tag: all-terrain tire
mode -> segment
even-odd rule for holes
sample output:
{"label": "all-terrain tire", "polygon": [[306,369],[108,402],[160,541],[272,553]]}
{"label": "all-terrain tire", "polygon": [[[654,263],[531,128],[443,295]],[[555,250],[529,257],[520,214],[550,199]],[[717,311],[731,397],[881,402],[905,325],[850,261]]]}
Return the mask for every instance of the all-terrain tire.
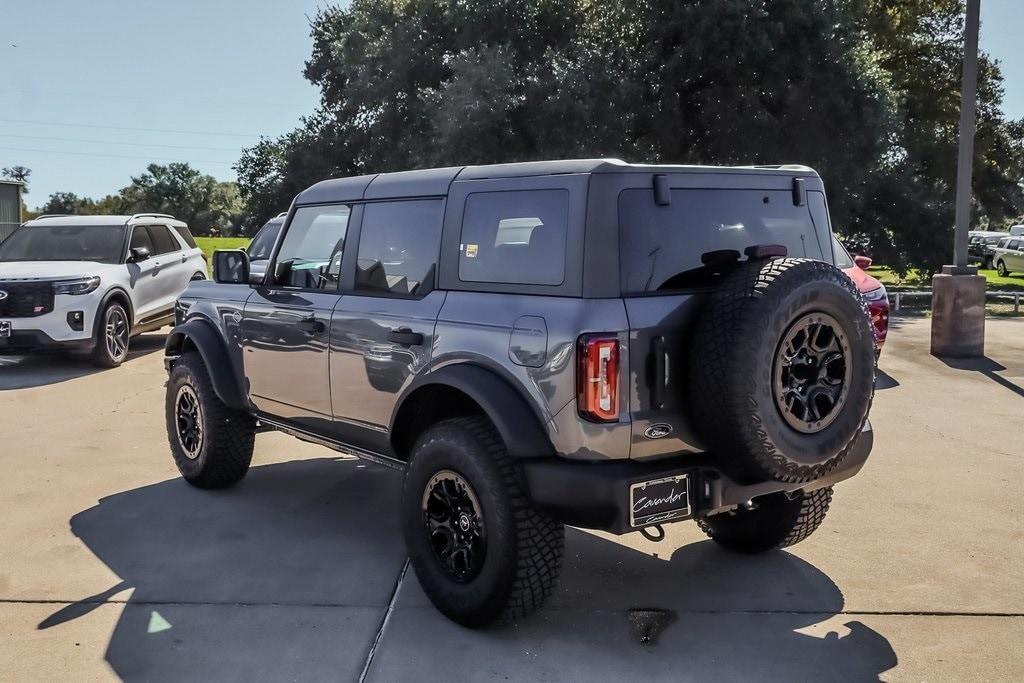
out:
{"label": "all-terrain tire", "polygon": [[[873,334],[866,307],[850,278],[830,264],[809,259],[783,258],[742,263],[710,296],[696,326],[690,359],[691,395],[695,424],[708,449],[721,455],[722,467],[738,479],[752,481],[768,479],[796,483],[814,480],[834,470],[849,453],[866,420],[873,396],[875,364]],[[785,336],[801,320],[822,315],[831,317],[848,343],[849,371],[844,376],[842,399],[834,404],[834,414],[806,433],[793,427],[776,403],[775,366]]]}
{"label": "all-terrain tire", "polygon": [[[210,489],[229,487],[242,479],[249,469],[254,446],[255,420],[249,413],[230,408],[221,401],[214,390],[205,365],[199,353],[189,352],[182,355],[173,368],[166,386],[165,415],[168,440],[176,465],[186,481],[199,488]],[[192,402],[193,398],[199,407],[192,422],[199,424],[198,443],[181,435],[186,429],[179,424],[179,401]]]}
{"label": "all-terrain tire", "polygon": [[760,553],[793,545],[807,538],[820,526],[827,513],[833,493],[832,487],[825,487],[808,493],[801,491],[791,495],[779,493],[757,498],[753,509],[741,508],[733,512],[722,513],[697,520],[699,528],[714,541],[731,550],[748,553]]}
{"label": "all-terrain tire", "polygon": [[[510,456],[491,423],[484,417],[463,417],[438,422],[421,435],[413,448],[404,483],[401,506],[402,526],[411,563],[425,592],[435,606],[453,621],[468,627],[480,627],[497,622],[509,622],[535,611],[552,592],[560,572],[564,548],[564,527],[535,507],[527,497],[521,471]],[[469,487],[481,511],[481,526],[484,531],[478,569],[458,579],[452,575],[428,530],[426,503],[432,481],[453,472]]]}

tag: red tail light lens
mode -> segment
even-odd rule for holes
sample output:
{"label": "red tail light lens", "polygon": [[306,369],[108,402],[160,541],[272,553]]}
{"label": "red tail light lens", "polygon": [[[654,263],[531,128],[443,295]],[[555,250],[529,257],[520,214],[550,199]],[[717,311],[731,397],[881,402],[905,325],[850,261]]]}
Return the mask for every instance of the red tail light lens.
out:
{"label": "red tail light lens", "polygon": [[581,337],[578,348],[578,367],[577,371],[578,393],[578,411],[581,416],[591,421],[602,422],[618,421],[619,412],[618,388],[619,370],[619,343],[617,337],[608,335]]}

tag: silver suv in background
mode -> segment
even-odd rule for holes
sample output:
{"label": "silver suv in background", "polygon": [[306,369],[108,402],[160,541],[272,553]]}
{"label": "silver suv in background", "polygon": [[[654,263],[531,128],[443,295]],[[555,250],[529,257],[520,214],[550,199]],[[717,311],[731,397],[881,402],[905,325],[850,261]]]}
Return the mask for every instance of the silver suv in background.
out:
{"label": "silver suv in background", "polygon": [[1005,237],[998,242],[994,249],[993,259],[999,275],[1006,277],[1013,272],[1024,272],[1024,235],[1011,237]]}
{"label": "silver suv in background", "polygon": [[278,236],[286,218],[288,212],[283,212],[269,220],[259,229],[245,250],[248,255],[250,263],[250,272],[256,275],[262,275],[265,271]]}

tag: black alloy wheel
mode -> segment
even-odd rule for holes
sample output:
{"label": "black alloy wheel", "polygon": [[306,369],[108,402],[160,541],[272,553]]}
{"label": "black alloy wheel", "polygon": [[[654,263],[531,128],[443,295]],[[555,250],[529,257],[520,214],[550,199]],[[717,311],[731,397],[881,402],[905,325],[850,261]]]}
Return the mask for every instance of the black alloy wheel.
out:
{"label": "black alloy wheel", "polygon": [[425,487],[421,503],[425,530],[435,555],[448,575],[458,583],[465,583],[475,578],[480,572],[486,556],[486,529],[480,504],[470,484],[459,474],[451,470],[442,470],[433,476]]}

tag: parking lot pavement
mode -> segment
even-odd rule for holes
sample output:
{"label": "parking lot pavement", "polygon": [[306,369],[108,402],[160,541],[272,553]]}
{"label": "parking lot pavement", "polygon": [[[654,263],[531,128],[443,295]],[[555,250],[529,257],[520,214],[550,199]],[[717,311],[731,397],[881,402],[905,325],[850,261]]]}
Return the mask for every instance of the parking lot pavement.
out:
{"label": "parking lot pavement", "polygon": [[[876,450],[859,476],[838,486],[829,517],[817,534],[789,551],[750,558],[720,551],[690,524],[674,525],[662,543],[568,529],[563,579],[546,609],[514,626],[475,632],[454,626],[430,606],[405,562],[395,511],[401,475],[275,433],[259,434],[253,468],[242,485],[222,493],[194,490],[178,478],[167,450],[163,414],[162,335],[145,335],[123,368],[99,373],[83,363],[53,358],[0,360],[0,680],[281,680],[357,680],[368,661],[367,680],[492,680],[754,679],[1012,680],[1024,673],[1024,512],[1019,498],[1024,475],[1024,320],[988,320],[988,358],[971,362],[937,360],[928,354],[928,320],[896,318],[882,360],[872,420],[876,431]],[[653,642],[639,644],[645,627]]]}

